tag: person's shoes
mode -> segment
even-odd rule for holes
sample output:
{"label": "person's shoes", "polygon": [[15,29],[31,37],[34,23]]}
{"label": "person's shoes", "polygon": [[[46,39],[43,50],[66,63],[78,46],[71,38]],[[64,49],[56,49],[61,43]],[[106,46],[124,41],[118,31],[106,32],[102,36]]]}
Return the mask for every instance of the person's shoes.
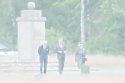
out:
{"label": "person's shoes", "polygon": [[44,74],[46,74],[46,71],[44,71]]}
{"label": "person's shoes", "polygon": [[62,75],[62,71],[60,71],[59,74]]}
{"label": "person's shoes", "polygon": [[42,71],[40,71],[41,76],[42,75]]}
{"label": "person's shoes", "polygon": [[42,75],[42,72],[40,72],[40,75]]}

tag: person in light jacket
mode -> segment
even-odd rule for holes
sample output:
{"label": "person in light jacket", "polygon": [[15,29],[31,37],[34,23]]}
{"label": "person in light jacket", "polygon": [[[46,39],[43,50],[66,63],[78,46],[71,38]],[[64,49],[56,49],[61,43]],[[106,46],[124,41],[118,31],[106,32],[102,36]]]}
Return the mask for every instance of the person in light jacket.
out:
{"label": "person in light jacket", "polygon": [[79,42],[78,47],[75,54],[75,61],[77,64],[78,68],[81,68],[82,66],[86,61],[87,60],[85,54],[85,49],[84,49],[82,44],[80,43]]}

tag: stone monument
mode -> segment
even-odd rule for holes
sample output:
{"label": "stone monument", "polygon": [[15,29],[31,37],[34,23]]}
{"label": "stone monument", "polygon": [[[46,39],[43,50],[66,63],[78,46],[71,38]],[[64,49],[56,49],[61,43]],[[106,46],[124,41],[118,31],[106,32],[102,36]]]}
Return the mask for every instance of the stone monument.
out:
{"label": "stone monument", "polygon": [[40,46],[41,43],[42,45],[42,41],[45,40],[45,24],[46,18],[42,16],[42,11],[40,10],[36,10],[35,7],[35,3],[33,2],[28,2],[27,7],[29,9],[25,10],[22,10],[21,12],[21,16],[16,19],[17,20],[18,34],[18,47],[19,61],[22,62],[29,62],[40,61],[38,60],[38,56],[39,56],[37,51],[39,46]]}

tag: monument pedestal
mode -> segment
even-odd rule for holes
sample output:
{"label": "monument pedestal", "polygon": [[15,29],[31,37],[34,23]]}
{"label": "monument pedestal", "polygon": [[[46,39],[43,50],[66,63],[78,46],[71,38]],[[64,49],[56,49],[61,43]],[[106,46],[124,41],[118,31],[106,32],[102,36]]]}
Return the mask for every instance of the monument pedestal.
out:
{"label": "monument pedestal", "polygon": [[22,10],[21,12],[21,16],[17,18],[18,35],[18,48],[19,62],[31,62],[40,61],[38,60],[39,54],[38,56],[38,51],[37,51],[39,46],[41,45],[43,40],[45,40],[45,24],[46,18],[42,16],[42,11],[40,10],[36,10],[32,9],[30,10]]}

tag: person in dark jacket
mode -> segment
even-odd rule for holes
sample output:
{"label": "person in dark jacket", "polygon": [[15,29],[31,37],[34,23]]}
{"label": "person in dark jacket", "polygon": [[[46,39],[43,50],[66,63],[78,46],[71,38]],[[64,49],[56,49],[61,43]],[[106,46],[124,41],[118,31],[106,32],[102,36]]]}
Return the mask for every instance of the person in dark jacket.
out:
{"label": "person in dark jacket", "polygon": [[42,75],[43,68],[43,64],[44,66],[44,74],[46,74],[47,70],[48,57],[49,49],[48,44],[47,46],[47,41],[43,41],[45,42],[39,47],[38,51],[40,62],[40,72]]}
{"label": "person in dark jacket", "polygon": [[78,45],[78,47],[76,51],[75,57],[75,61],[77,64],[78,68],[81,68],[82,66],[85,62],[87,60],[85,56],[85,50],[80,42]]}
{"label": "person in dark jacket", "polygon": [[64,43],[62,38],[61,37],[58,41],[57,45],[56,46],[56,50],[58,61],[59,67],[58,65],[59,73],[60,74],[64,73],[63,72],[65,59],[66,49],[66,47]]}

